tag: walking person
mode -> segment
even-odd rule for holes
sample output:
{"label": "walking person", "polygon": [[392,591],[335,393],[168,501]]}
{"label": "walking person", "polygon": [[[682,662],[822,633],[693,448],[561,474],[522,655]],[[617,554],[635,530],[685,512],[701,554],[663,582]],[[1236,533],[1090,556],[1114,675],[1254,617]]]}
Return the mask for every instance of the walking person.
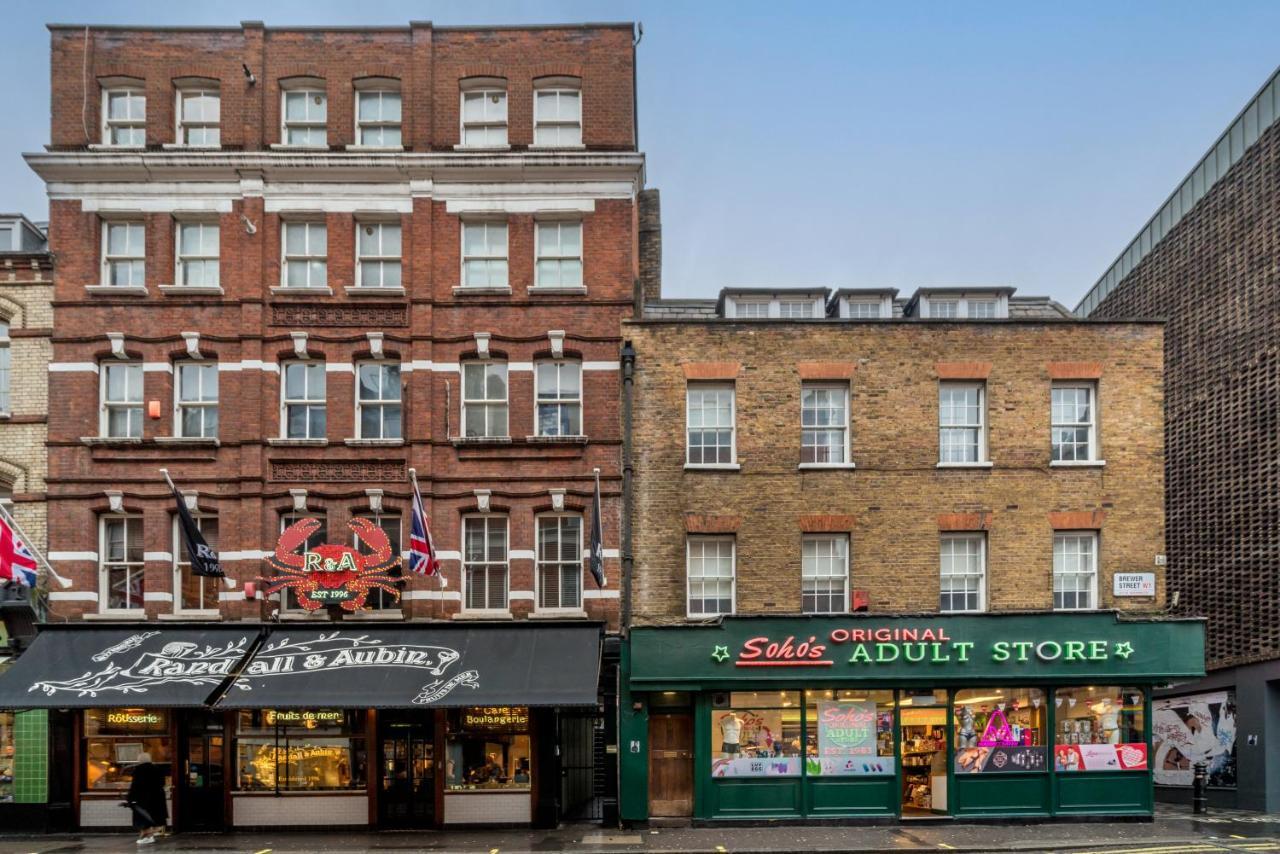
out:
{"label": "walking person", "polygon": [[164,785],[165,778],[162,770],[152,760],[150,754],[145,751],[139,754],[127,795],[127,802],[133,814],[133,826],[139,830],[138,845],[153,844],[158,836],[167,834],[168,811]]}

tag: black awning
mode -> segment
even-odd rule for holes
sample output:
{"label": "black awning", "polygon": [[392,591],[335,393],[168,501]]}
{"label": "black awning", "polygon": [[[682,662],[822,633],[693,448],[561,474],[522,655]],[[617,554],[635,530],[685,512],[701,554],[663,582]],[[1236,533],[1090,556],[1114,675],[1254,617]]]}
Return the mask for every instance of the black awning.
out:
{"label": "black awning", "polygon": [[275,626],[217,704],[221,708],[410,708],[499,705],[551,706],[594,706],[597,701],[601,630],[598,625],[501,625],[436,624],[329,628]]}
{"label": "black awning", "polygon": [[204,706],[247,655],[260,634],[259,626],[181,625],[81,626],[52,626],[44,628],[20,657],[0,677],[0,708],[183,707]]}

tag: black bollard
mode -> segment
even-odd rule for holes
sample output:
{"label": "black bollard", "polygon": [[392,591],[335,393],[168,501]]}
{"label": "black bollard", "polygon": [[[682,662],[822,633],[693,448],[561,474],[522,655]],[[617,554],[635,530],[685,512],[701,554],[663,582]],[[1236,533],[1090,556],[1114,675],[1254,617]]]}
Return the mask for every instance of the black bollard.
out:
{"label": "black bollard", "polygon": [[1207,765],[1203,762],[1198,762],[1193,764],[1193,792],[1192,796],[1193,814],[1201,815],[1207,813]]}

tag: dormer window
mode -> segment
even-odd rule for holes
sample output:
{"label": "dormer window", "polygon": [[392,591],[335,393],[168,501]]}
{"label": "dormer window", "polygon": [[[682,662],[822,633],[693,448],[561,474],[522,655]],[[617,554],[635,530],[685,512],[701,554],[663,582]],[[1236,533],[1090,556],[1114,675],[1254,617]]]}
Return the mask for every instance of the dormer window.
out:
{"label": "dormer window", "polygon": [[969,319],[980,320],[1003,319],[1008,317],[1008,290],[989,292],[965,292],[955,291],[921,292],[918,297],[918,303],[915,308],[915,315],[921,318],[940,319]]}
{"label": "dormer window", "polygon": [[779,301],[779,317],[786,319],[796,319],[811,318],[816,315],[816,308],[813,300],[802,300],[788,299]]}
{"label": "dormer window", "polygon": [[824,317],[826,308],[826,292],[773,294],[766,292],[727,293],[723,298],[723,316],[732,319],[808,319]]}
{"label": "dormer window", "polygon": [[854,319],[878,319],[883,317],[881,300],[856,299],[848,301],[848,309],[847,316]]}

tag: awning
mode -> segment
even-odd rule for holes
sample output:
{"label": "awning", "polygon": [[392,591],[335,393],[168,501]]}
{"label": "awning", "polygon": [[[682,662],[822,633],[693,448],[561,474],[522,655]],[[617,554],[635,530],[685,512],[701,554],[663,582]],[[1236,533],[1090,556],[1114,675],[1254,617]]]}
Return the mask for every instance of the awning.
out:
{"label": "awning", "polygon": [[433,624],[328,628],[275,626],[216,705],[221,708],[412,708],[499,705],[550,706],[594,706],[597,701],[601,630],[600,625],[525,625]]}
{"label": "awning", "polygon": [[47,626],[0,678],[0,708],[181,707],[199,707],[205,705],[246,656],[261,632],[258,626],[183,625],[145,626],[88,626],[81,624],[73,627]]}

